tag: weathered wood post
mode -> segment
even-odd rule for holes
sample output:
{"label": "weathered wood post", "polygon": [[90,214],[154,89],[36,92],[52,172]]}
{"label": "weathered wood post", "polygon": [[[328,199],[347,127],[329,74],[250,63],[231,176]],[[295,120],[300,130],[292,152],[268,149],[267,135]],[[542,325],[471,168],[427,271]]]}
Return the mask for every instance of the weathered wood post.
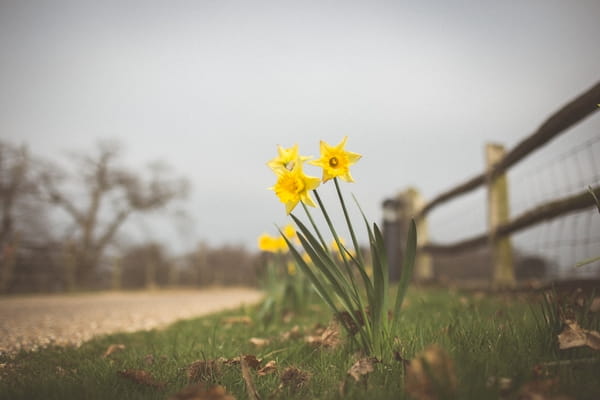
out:
{"label": "weathered wood post", "polygon": [[505,173],[498,176],[492,176],[490,172],[493,166],[505,156],[506,152],[504,146],[497,144],[487,144],[485,149],[486,159],[486,166],[488,173],[487,183],[488,199],[488,229],[489,241],[492,255],[493,273],[493,277],[492,286],[496,288],[509,287],[514,287],[516,283],[515,278],[513,256],[511,240],[509,236],[499,237],[496,233],[497,227],[509,221],[508,179]]}

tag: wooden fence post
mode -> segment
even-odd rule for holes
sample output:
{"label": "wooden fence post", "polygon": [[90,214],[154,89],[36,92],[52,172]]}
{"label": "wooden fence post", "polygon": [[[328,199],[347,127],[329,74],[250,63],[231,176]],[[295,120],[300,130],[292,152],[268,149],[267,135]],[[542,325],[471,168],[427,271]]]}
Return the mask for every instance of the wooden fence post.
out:
{"label": "wooden fence post", "polygon": [[[487,185],[488,195],[488,229],[489,241],[492,255],[493,273],[493,277],[492,286],[496,288],[503,287],[514,287],[516,283],[515,278],[512,247],[510,236],[498,237],[497,232],[497,227],[508,222],[509,218],[508,182],[506,173],[493,177],[488,173]],[[495,164],[502,160],[506,153],[504,146],[497,144],[487,144],[485,149],[486,157],[486,167],[489,172]]]}

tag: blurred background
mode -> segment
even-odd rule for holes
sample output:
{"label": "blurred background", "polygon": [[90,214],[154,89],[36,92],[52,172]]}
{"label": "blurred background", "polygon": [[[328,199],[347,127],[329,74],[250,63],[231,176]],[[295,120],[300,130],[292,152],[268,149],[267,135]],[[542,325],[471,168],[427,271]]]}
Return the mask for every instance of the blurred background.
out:
{"label": "blurred background", "polygon": [[[257,237],[289,222],[283,206],[269,189],[276,179],[265,164],[276,155],[276,146],[300,145],[300,154],[318,156],[320,139],[335,144],[348,135],[347,149],[364,155],[352,170],[356,183],[343,185],[344,191],[354,194],[371,220],[383,221],[382,202],[412,187],[425,202],[486,169],[485,146],[493,141],[510,151],[564,105],[599,82],[600,2],[531,1],[515,2],[446,1],[306,1],[302,2],[272,1],[51,1],[28,2],[5,0],[0,3],[0,141],[1,237],[0,293],[240,284],[255,284],[265,259],[256,246]],[[511,218],[551,200],[572,196],[600,183],[600,114],[589,115],[507,171]],[[598,263],[575,269],[577,261],[600,255],[600,214],[591,206],[518,232],[511,238],[518,269],[538,272],[526,278],[598,277]],[[431,212],[427,222],[431,242],[449,243],[489,230],[484,186]],[[440,279],[473,278],[488,280],[493,271],[489,247],[481,246],[459,256],[433,258],[433,276]],[[326,203],[336,208],[333,188],[328,185],[319,190]],[[319,176],[317,167],[306,172]]]}

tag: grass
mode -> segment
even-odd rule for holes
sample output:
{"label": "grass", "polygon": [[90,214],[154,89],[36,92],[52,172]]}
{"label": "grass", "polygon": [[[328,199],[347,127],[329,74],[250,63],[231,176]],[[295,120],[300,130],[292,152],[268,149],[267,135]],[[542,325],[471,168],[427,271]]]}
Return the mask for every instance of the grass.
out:
{"label": "grass", "polygon": [[[3,356],[0,372],[0,399],[166,399],[189,384],[185,369],[196,360],[230,359],[247,354],[252,354],[263,360],[262,365],[271,360],[276,360],[279,373],[261,376],[251,372],[258,393],[264,398],[299,399],[397,399],[410,398],[403,389],[404,362],[398,361],[387,364],[379,363],[363,382],[355,383],[347,374],[348,369],[360,356],[346,342],[334,348],[315,347],[305,342],[304,335],[311,334],[316,324],[327,325],[332,317],[324,307],[312,306],[310,312],[287,319],[278,318],[265,326],[257,317],[258,307],[249,307],[174,324],[166,329],[104,336],[85,343],[79,348],[49,348],[34,352],[23,352],[13,357]],[[463,294],[440,289],[410,289],[402,316],[396,348],[403,359],[411,359],[430,344],[437,343],[450,354],[458,383],[457,391],[452,398],[479,399],[517,398],[520,390],[537,382],[551,382],[550,388],[544,388],[545,399],[559,392],[578,399],[600,399],[600,381],[596,378],[600,363],[600,352],[585,348],[559,351],[550,324],[540,323],[541,306],[529,298],[501,297],[487,297]],[[209,384],[220,384],[237,399],[249,399],[239,365],[225,366],[203,378]],[[309,373],[312,378],[300,388],[281,385],[281,371],[292,366]],[[157,388],[121,377],[118,372],[129,369],[146,370],[156,381],[164,383],[164,388]],[[283,340],[280,335],[296,326],[304,333],[299,338]],[[248,316],[252,321],[249,325],[224,322],[231,316]],[[107,357],[101,357],[111,344],[124,344],[125,348]],[[251,337],[268,338],[271,343],[258,348],[249,342]],[[588,329],[597,328],[599,318],[594,317],[585,322]],[[502,389],[496,382],[501,378],[509,378],[509,387]],[[544,363],[556,361],[564,363],[544,367]],[[582,363],[571,361],[585,359]]]}

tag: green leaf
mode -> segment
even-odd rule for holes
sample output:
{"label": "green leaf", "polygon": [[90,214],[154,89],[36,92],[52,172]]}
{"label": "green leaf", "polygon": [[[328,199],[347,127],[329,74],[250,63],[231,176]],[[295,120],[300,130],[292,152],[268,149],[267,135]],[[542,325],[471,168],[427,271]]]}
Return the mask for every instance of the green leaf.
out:
{"label": "green leaf", "polygon": [[[285,235],[280,231],[282,236],[288,245],[289,249],[297,264],[307,276],[315,288],[320,297],[326,302],[333,311],[337,313],[339,311],[335,305],[333,300],[326,289],[307,264],[293,245]],[[298,235],[300,238],[301,234]]]}
{"label": "green leaf", "polygon": [[[292,215],[292,218],[310,244],[312,248],[318,256],[317,258],[325,265],[329,266],[328,271],[335,274],[337,279],[341,282],[342,285],[349,287],[349,283],[347,282],[346,278],[337,267],[332,259],[328,249],[322,246],[316,238],[311,232],[299,219]],[[315,262],[314,258],[312,262]]]}
{"label": "green leaf", "polygon": [[409,284],[412,278],[416,255],[417,236],[416,229],[416,225],[414,220],[411,220],[408,233],[405,255],[404,256],[400,280],[393,313],[392,332],[395,332],[397,327],[401,307]]}

